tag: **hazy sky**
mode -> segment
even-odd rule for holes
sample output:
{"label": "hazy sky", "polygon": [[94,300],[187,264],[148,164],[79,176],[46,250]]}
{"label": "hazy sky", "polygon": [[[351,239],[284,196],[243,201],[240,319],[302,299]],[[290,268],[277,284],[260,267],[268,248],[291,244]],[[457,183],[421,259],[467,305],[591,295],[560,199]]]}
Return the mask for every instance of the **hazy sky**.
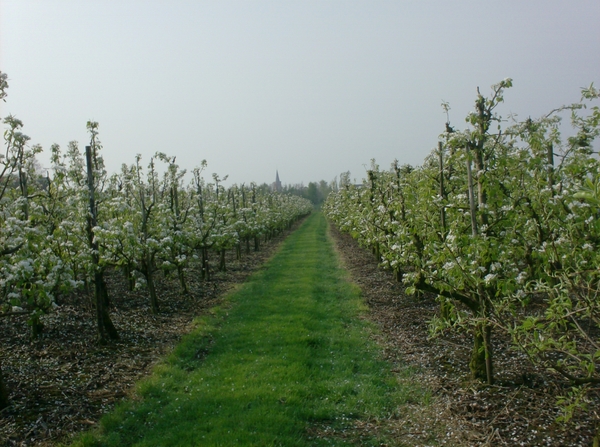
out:
{"label": "hazy sky", "polygon": [[[0,70],[9,74],[8,102],[0,106],[1,117],[12,114],[24,121],[24,132],[47,150],[53,142],[65,147],[69,141],[78,140],[82,148],[89,140],[85,127],[88,120],[98,121],[107,165],[112,173],[141,153],[145,161],[158,150],[176,156],[180,166],[190,169],[208,160],[207,174],[231,175],[228,183],[273,182],[277,168],[284,185],[332,178],[349,169],[353,178],[362,179],[372,157],[385,169],[395,159],[418,166],[436,144],[446,119],[440,105],[443,100],[451,104],[451,123],[459,129],[465,128],[464,116],[473,109],[477,85],[486,95],[490,85],[510,76],[515,86],[507,91],[501,114],[515,113],[522,117],[542,115],[557,106],[579,100],[581,87],[600,82],[600,0],[408,1],[338,1],[46,0],[0,0]],[[41,157],[42,164],[48,166],[47,156]]]}

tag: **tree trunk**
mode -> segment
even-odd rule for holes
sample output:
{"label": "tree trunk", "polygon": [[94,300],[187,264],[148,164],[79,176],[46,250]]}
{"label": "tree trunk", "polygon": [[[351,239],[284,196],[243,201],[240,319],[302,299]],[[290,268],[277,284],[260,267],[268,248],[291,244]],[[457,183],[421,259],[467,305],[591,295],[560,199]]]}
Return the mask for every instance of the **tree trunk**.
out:
{"label": "tree trunk", "polygon": [[468,195],[469,199],[470,211],[472,234],[474,237],[478,235],[478,230],[476,218],[476,208],[474,194],[474,187],[470,155],[469,145],[467,144],[466,150],[467,154],[467,159],[466,163],[467,167],[468,187]]}
{"label": "tree trunk", "polygon": [[476,328],[474,335],[474,345],[469,366],[473,380],[474,379],[485,381],[488,385],[493,385],[494,381],[493,366],[493,361],[491,345],[491,337],[492,329],[489,324],[482,324]]}
{"label": "tree trunk", "polygon": [[[439,160],[439,169],[440,173],[439,180],[439,191],[440,197],[444,202],[446,197],[446,193],[444,183],[444,168],[443,151],[443,147],[442,142],[438,142]],[[446,216],[445,207],[443,203],[440,211],[440,215],[442,231],[442,236],[445,240],[446,234]]]}
{"label": "tree trunk", "polygon": [[[101,273],[102,280],[101,278],[102,283],[101,292],[102,290],[101,296],[103,307],[107,312],[111,305],[110,298],[108,293],[108,289],[104,280],[103,270]],[[112,327],[112,322],[111,325]]]}
{"label": "tree trunk", "polygon": [[205,246],[201,250],[201,278],[204,280],[209,281],[210,279],[210,269],[208,257],[208,250]]}
{"label": "tree trunk", "polygon": [[225,252],[226,254],[225,249],[221,249],[220,252],[220,258],[219,267],[219,271],[225,272],[226,271]]}
{"label": "tree trunk", "polygon": [[92,150],[91,146],[86,146],[86,157],[89,197],[89,212],[87,222],[87,233],[89,246],[92,251],[92,263],[95,270],[94,275],[95,298],[98,329],[100,342],[106,342],[107,339],[114,340],[119,339],[118,334],[110,318],[108,311],[109,301],[108,294],[102,271],[99,266],[99,247],[94,237],[93,228],[97,226],[97,212],[95,198],[95,194],[94,177],[92,163]]}
{"label": "tree trunk", "polygon": [[485,352],[483,347],[484,343],[483,336],[479,327],[474,334],[474,343],[470,361],[469,366],[471,373],[472,378],[476,380],[486,380],[487,378],[485,355]]}
{"label": "tree trunk", "polygon": [[554,184],[554,159],[553,146],[550,142],[547,149],[547,167],[548,185],[552,195],[554,198],[554,192],[553,188]]}
{"label": "tree trunk", "polygon": [[394,270],[394,274],[396,281],[401,283],[403,280],[403,273],[401,269],[399,268],[398,268]]}
{"label": "tree trunk", "polygon": [[8,406],[9,402],[8,397],[8,391],[5,384],[1,368],[0,366],[0,410]]}
{"label": "tree trunk", "polygon": [[19,172],[19,176],[22,193],[23,202],[22,207],[23,216],[24,220],[29,220],[29,204],[28,197],[27,176],[25,172],[23,172],[20,167]]}
{"label": "tree trunk", "polygon": [[187,284],[185,279],[185,275],[184,268],[178,264],[177,268],[180,285],[182,294],[187,294],[188,292]]}
{"label": "tree trunk", "polygon": [[104,343],[108,340],[118,340],[119,336],[117,331],[110,318],[107,306],[104,305],[108,300],[108,292],[102,271],[97,271],[94,276],[95,294],[96,309],[97,323],[99,331],[99,339],[100,343]]}
{"label": "tree trunk", "polygon": [[152,262],[144,258],[142,261],[142,273],[146,279],[147,285],[149,292],[150,304],[151,312],[154,314],[158,314],[160,311],[154,281]]}
{"label": "tree trunk", "polygon": [[132,292],[135,288],[135,279],[132,274],[132,270],[131,265],[128,263],[123,266],[123,273],[128,287],[128,291]]}
{"label": "tree trunk", "polygon": [[[484,380],[490,385],[494,383],[491,338],[491,326],[486,322],[489,315],[489,306],[487,301],[487,297],[483,288],[479,286],[478,294],[479,298],[479,316],[484,318],[484,322],[479,324],[475,331],[474,349],[472,355],[470,366],[473,378]],[[479,234],[476,217],[476,209],[474,197],[474,188],[471,167],[469,144],[467,144],[467,164],[468,186],[471,219],[472,235],[475,239]],[[482,150],[480,147],[475,153],[475,160],[478,173],[478,205],[479,210],[485,210],[486,200],[486,196],[481,177],[483,170],[483,159]],[[486,228],[488,223],[487,212],[481,212],[481,221],[482,227]]]}
{"label": "tree trunk", "polygon": [[43,331],[43,325],[41,321],[40,320],[40,315],[34,313],[34,314],[31,319],[31,336],[32,340],[34,340],[38,338],[41,334]]}
{"label": "tree trunk", "polygon": [[154,281],[152,272],[149,272],[148,276],[147,277],[147,281],[150,297],[151,311],[153,314],[157,314],[160,312]]}
{"label": "tree trunk", "polygon": [[373,245],[372,250],[373,255],[374,255],[377,262],[381,262],[381,258],[380,247],[378,243],[377,243]]}
{"label": "tree trunk", "polygon": [[446,321],[450,320],[451,316],[451,308],[452,308],[451,304],[447,298],[440,296],[438,299],[440,303],[440,315],[442,319]]}
{"label": "tree trunk", "polygon": [[488,385],[493,385],[494,383],[493,356],[491,338],[492,328],[489,324],[485,324],[483,333],[484,339],[484,345],[486,368],[486,377]]}

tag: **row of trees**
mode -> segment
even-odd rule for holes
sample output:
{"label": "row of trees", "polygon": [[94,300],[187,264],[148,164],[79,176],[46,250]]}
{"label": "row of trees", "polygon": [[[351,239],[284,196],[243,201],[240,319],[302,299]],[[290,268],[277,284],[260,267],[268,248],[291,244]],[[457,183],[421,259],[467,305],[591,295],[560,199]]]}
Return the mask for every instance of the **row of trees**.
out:
{"label": "row of trees", "polygon": [[[432,292],[439,298],[439,313],[430,324],[433,333],[454,330],[468,332],[473,340],[470,368],[472,376],[493,384],[495,377],[493,332],[498,331],[509,335],[514,347],[556,379],[561,377],[572,385],[569,394],[560,397],[567,420],[576,408],[585,406],[588,393],[597,391],[600,384],[600,205],[600,166],[596,141],[600,133],[600,109],[589,102],[599,99],[600,93],[592,86],[582,90],[581,102],[559,108],[540,118],[506,124],[495,111],[512,81],[507,79],[494,86],[488,98],[478,92],[474,111],[467,116],[468,130],[454,130],[448,122],[436,149],[417,167],[394,163],[390,170],[382,170],[373,162],[363,185],[351,185],[348,173],[342,176],[339,190],[329,196],[324,209],[330,219],[372,250],[383,266],[392,269],[411,293]],[[561,115],[570,113],[574,134],[566,139],[561,136]]]}
{"label": "row of trees", "polygon": [[[209,256],[218,257],[218,269],[226,270],[225,251],[234,249],[239,259],[243,251],[258,250],[261,242],[288,227],[297,219],[311,211],[312,205],[308,200],[260,190],[254,184],[223,187],[223,179],[214,174],[210,183],[201,175],[207,163],[193,170],[190,182],[186,181],[186,171],[177,166],[175,158],[158,152],[144,165],[139,154],[132,165],[123,165],[119,173],[109,175],[104,166],[96,122],[87,122],[91,142],[82,152],[76,142],[70,142],[65,151],[55,144],[51,148],[51,171],[41,176],[36,157],[42,147],[28,145],[29,138],[22,133],[22,121],[10,116],[3,120],[7,128],[4,133],[5,151],[0,157],[0,317],[27,313],[33,338],[42,330],[42,315],[51,311],[59,298],[77,289],[83,289],[94,292],[99,339],[102,343],[118,337],[118,331],[111,321],[109,313],[110,296],[103,277],[107,270],[119,269],[126,275],[130,287],[147,289],[151,312],[160,312],[160,301],[155,288],[156,273],[162,271],[178,275],[182,294],[187,292],[186,271],[191,271],[205,279],[210,278]],[[0,407],[7,405],[7,395],[0,368]],[[0,98],[4,101],[8,85],[6,75],[0,73]]]}

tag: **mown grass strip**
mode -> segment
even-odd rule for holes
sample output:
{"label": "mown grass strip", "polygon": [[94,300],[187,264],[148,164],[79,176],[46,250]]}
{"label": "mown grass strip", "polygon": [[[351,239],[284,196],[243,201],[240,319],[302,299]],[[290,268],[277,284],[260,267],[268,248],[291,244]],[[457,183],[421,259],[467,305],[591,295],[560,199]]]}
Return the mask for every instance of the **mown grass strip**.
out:
{"label": "mown grass strip", "polygon": [[339,432],[352,424],[355,419],[384,418],[396,412],[399,404],[418,395],[419,390],[401,388],[389,372],[389,365],[378,359],[377,348],[368,336],[371,327],[358,316],[364,310],[358,289],[349,282],[341,269],[327,232],[327,223],[321,213],[315,213],[284,242],[280,250],[262,269],[229,298],[227,308],[215,309],[213,315],[198,320],[196,330],[185,338],[169,358],[156,368],[153,375],[139,384],[136,399],[122,404],[113,412],[102,419],[100,429],[83,435],[74,445],[90,446],[292,446],[349,445],[345,439],[310,436],[310,427],[331,426]]}

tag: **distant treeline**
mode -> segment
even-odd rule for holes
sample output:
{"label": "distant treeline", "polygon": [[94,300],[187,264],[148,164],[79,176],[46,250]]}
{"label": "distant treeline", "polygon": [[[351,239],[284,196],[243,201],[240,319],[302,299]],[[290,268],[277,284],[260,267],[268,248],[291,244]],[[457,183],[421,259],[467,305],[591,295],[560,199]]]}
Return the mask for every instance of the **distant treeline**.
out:
{"label": "distant treeline", "polygon": [[296,195],[309,200],[315,205],[317,206],[324,202],[331,191],[337,191],[337,182],[335,179],[329,183],[324,180],[317,182],[310,182],[307,187],[302,184],[288,185],[283,186],[282,191],[285,194]]}

